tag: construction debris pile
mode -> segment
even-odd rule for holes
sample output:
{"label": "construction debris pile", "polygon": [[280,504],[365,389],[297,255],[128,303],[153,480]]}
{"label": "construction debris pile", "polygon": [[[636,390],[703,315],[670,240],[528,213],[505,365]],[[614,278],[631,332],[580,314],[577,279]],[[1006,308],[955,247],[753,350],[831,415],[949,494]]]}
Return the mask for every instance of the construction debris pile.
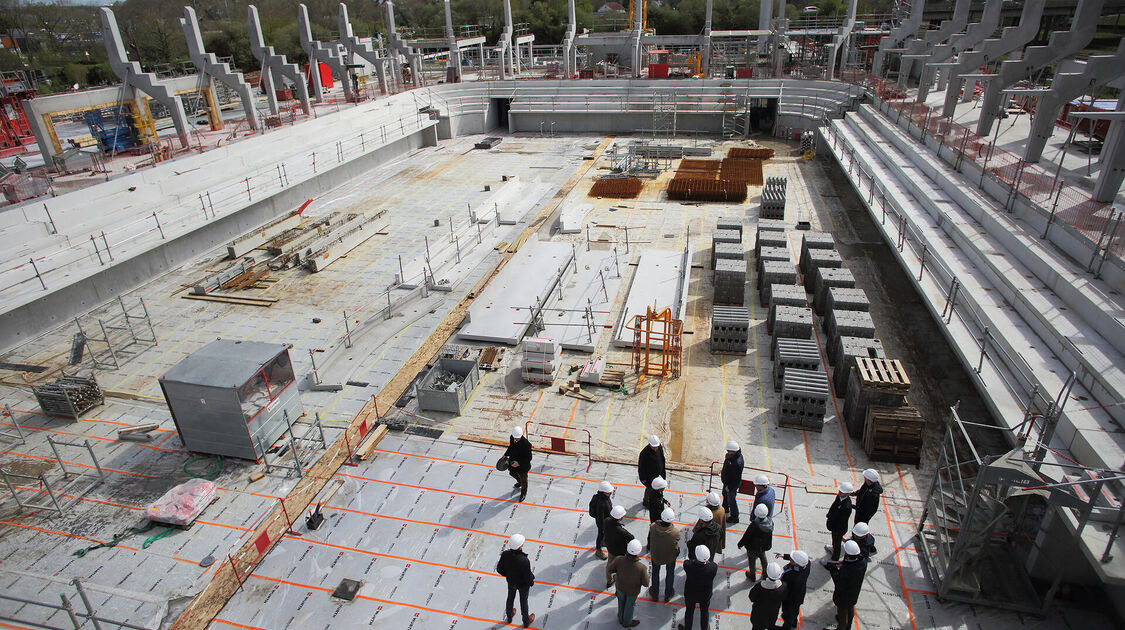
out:
{"label": "construction debris pile", "polygon": [[104,402],[103,394],[95,378],[64,375],[56,381],[31,388],[44,414],[52,416],[65,417],[77,419],[84,413]]}

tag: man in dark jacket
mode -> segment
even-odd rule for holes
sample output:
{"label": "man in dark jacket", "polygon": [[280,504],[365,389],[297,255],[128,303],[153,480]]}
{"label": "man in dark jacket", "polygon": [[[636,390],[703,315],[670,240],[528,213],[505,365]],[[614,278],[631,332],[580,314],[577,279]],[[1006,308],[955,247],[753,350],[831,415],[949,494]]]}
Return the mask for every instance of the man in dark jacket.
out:
{"label": "man in dark jacket", "polygon": [[622,520],[627,512],[621,505],[616,505],[611,509],[609,517],[604,522],[604,540],[608,555],[606,569],[607,588],[612,585],[613,579],[609,567],[616,557],[626,555],[628,543],[635,538],[623,525]]}
{"label": "man in dark jacket", "polygon": [[638,459],[638,475],[645,488],[643,503],[644,507],[649,508],[652,489],[651,482],[657,477],[667,478],[665,455],[659,439],[656,435],[649,435],[648,444],[640,453]]}
{"label": "man in dark jacket", "polygon": [[764,577],[751,588],[749,595],[752,605],[750,620],[753,630],[774,630],[780,609],[787,596],[787,587],[781,579],[783,571],[780,565],[776,563],[770,563],[766,568]]}
{"label": "man in dark jacket", "polygon": [[713,591],[713,585],[717,572],[717,564],[710,559],[711,551],[704,545],[699,545],[691,549],[690,556],[683,564],[686,577],[684,589],[685,609],[685,623],[678,624],[678,630],[692,630],[694,613],[696,606],[700,611],[700,627],[704,630],[708,630],[709,624],[709,606]]}
{"label": "man in dark jacket", "polygon": [[700,507],[698,513],[698,520],[692,531],[688,544],[689,549],[693,549],[697,546],[702,545],[706,546],[711,553],[712,561],[721,548],[721,539],[725,534],[714,520],[714,513],[706,507]]}
{"label": "man in dark jacket", "polygon": [[509,446],[503,455],[509,459],[508,473],[516,480],[515,486],[520,489],[519,501],[523,501],[526,497],[528,486],[528,476],[532,459],[532,448],[530,443],[524,436],[522,427],[517,426],[512,429]]}
{"label": "man in dark jacket", "polygon": [[837,609],[837,625],[825,630],[850,630],[854,616],[855,609],[861,590],[867,566],[866,560],[861,556],[858,544],[849,540],[844,546],[845,559],[839,563],[829,563],[828,568],[834,583],[833,602]]}
{"label": "man in dark jacket", "polygon": [[757,561],[761,563],[762,571],[766,571],[767,565],[766,552],[772,548],[772,539],[774,526],[772,520],[768,515],[768,508],[763,504],[754,508],[754,514],[737,546],[744,549],[747,553],[749,569],[745,572],[748,579],[756,581]]}
{"label": "man in dark jacket", "polygon": [[868,524],[863,522],[858,522],[852,527],[850,539],[855,541],[859,546],[861,554],[865,559],[869,558],[877,552],[874,536],[870,532]]}
{"label": "man in dark jacket", "polygon": [[605,526],[605,521],[610,515],[612,508],[611,496],[615,489],[607,480],[599,484],[599,489],[591,499],[588,513],[595,521],[597,532],[595,544],[595,555],[600,559],[606,559],[606,554],[602,549],[604,540]]}
{"label": "man in dark jacket", "polygon": [[508,591],[505,608],[505,623],[511,623],[516,611],[513,606],[515,596],[518,590],[524,627],[529,627],[535,619],[535,615],[528,612],[528,595],[530,587],[534,584],[534,576],[532,572],[529,559],[522,549],[525,539],[521,534],[515,534],[509,538],[506,550],[502,552],[496,568],[496,572],[507,579]]}
{"label": "man in dark jacket", "polygon": [[854,489],[851,483],[846,482],[839,484],[838,493],[828,511],[826,519],[826,528],[832,533],[832,546],[825,545],[825,550],[831,553],[831,561],[836,561],[840,556],[840,547],[844,536],[848,531],[848,527],[853,507],[850,496]]}
{"label": "man in dark jacket", "polygon": [[781,630],[791,630],[797,627],[800,609],[805,597],[809,572],[809,559],[807,554],[800,550],[795,550],[788,554],[780,556],[790,562],[783,568],[782,579],[787,588],[786,598],[782,605],[781,615],[782,619]]}
{"label": "man in dark jacket", "polygon": [[761,504],[767,505],[769,509],[769,516],[772,517],[776,513],[775,508],[776,493],[769,480],[768,475],[760,474],[755,477],[755,490],[754,507]]}
{"label": "man in dark jacket", "polygon": [[855,493],[855,523],[867,523],[878,511],[880,504],[880,497],[883,492],[878,471],[869,468],[863,471],[864,483]]}
{"label": "man in dark jacket", "polygon": [[661,475],[652,480],[648,501],[648,507],[650,523],[654,523],[660,520],[660,515],[666,507],[672,506],[664,497],[664,490],[668,487],[668,483]]}
{"label": "man in dark jacket", "polygon": [[728,524],[739,522],[739,514],[737,502],[737,494],[742,482],[742,476],[744,468],[744,459],[738,444],[732,440],[726,444],[726,454],[721,472],[723,507],[726,511]]}

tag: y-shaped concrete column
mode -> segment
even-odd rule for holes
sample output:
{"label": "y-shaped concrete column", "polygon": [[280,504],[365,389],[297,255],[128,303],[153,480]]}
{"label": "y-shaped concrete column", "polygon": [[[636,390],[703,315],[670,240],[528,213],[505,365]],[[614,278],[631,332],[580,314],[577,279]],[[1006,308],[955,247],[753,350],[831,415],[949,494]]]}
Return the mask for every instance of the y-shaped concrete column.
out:
{"label": "y-shaped concrete column", "polygon": [[565,36],[563,41],[564,71],[566,78],[574,76],[577,72],[577,56],[576,47],[574,43],[577,28],[576,19],[575,0],[568,0],[568,24]]}
{"label": "y-shaped concrete column", "polygon": [[340,58],[338,46],[325,44],[312,38],[311,28],[306,5],[298,4],[298,33],[301,47],[309,57],[310,78],[313,86],[313,98],[319,102],[323,101],[323,88],[317,63],[323,63],[327,65],[341,82],[346,99],[354,100],[354,93],[344,59]]}
{"label": "y-shaped concrete column", "polygon": [[339,42],[344,48],[349,59],[358,56],[372,65],[375,69],[380,91],[385,94],[388,90],[386,66],[391,63],[393,73],[398,71],[397,65],[390,58],[379,56],[369,43],[362,42],[354,34],[350,21],[347,6],[343,3],[339,3],[338,28]]}
{"label": "y-shaped concrete column", "polygon": [[979,135],[988,136],[991,132],[991,127],[1000,111],[1002,102],[1002,91],[1022,79],[1031,79],[1034,73],[1045,67],[1058,61],[1072,56],[1087,46],[1096,34],[1099,19],[1104,0],[1079,0],[1069,31],[1057,31],[1052,34],[1046,46],[1036,46],[1025,48],[1022,59],[1003,61],[998,76],[989,81],[982,100],[982,109],[978,122],[976,131]]}
{"label": "y-shaped concrete column", "polygon": [[998,58],[1024,46],[1035,37],[1039,29],[1042,13],[1046,0],[1026,0],[1018,26],[1004,28],[999,39],[987,39],[976,49],[962,52],[957,58],[957,64],[948,70],[948,82],[942,114],[951,118],[955,115],[958,98],[964,85],[964,97],[961,102],[966,102],[971,99],[977,81],[974,79],[965,85],[964,75]]}
{"label": "y-shaped concrete column", "polygon": [[[924,102],[939,70],[949,68],[948,62],[962,52],[973,48],[995,32],[999,24],[1002,0],[987,0],[980,22],[970,24],[964,33],[953,34],[947,43],[935,46],[927,59],[921,64],[920,77],[916,101]],[[945,87],[939,79],[939,90]]]}
{"label": "y-shaped concrete column", "polygon": [[458,41],[453,28],[453,24],[451,12],[451,0],[444,0],[444,7],[446,30],[446,37],[448,42],[449,52],[449,67],[453,69],[453,75],[452,77],[455,82],[460,82],[462,78],[462,64]]}
{"label": "y-shaped concrete column", "polygon": [[1039,98],[1033,118],[1024,158],[1025,161],[1034,163],[1039,161],[1046,144],[1054,130],[1055,122],[1064,106],[1072,100],[1088,93],[1096,87],[1125,75],[1125,40],[1121,40],[1116,53],[1112,55],[1102,55],[1090,57],[1081,67],[1081,72],[1070,72],[1057,74],[1053,80],[1051,90]]}
{"label": "y-shaped concrete column", "polygon": [[[139,91],[163,105],[169,110],[181,147],[187,147],[189,143],[188,133],[189,127],[180,97],[175,95],[169,87],[159,83],[155,74],[142,72],[140,64],[129,60],[120,33],[114,14],[110,9],[102,7],[99,11],[103,29],[103,36],[111,69],[127,86]],[[141,105],[140,99],[136,99],[137,105]]]}
{"label": "y-shaped concrete column", "polygon": [[[839,63],[840,71],[845,67],[847,54],[847,44],[852,34],[855,24],[855,19],[857,7],[857,0],[850,0],[848,10],[847,18],[832,42],[829,56],[828,71],[828,80],[833,79],[836,65],[836,61],[838,54],[840,59]],[[839,55],[842,50],[843,54]]]}
{"label": "y-shaped concrete column", "polygon": [[184,7],[184,18],[179,19],[184,32],[190,58],[200,73],[217,80],[238,95],[248,124],[254,130],[260,129],[250,85],[245,82],[242,72],[233,72],[227,63],[219,63],[215,54],[206,52],[202,39],[195,11],[192,7]]}
{"label": "y-shaped concrete column", "polygon": [[874,55],[872,67],[872,74],[878,77],[882,77],[886,56],[892,49],[896,49],[903,44],[906,40],[915,36],[921,23],[926,0],[915,0],[911,7],[911,11],[907,19],[892,31],[890,35],[885,36],[880,39],[878,48]]}
{"label": "y-shaped concrete column", "polygon": [[910,40],[905,45],[905,50],[901,57],[898,84],[902,88],[906,87],[916,61],[924,59],[935,46],[946,41],[955,34],[961,32],[965,27],[968,21],[970,4],[970,0],[957,0],[952,18],[942,22],[938,29],[926,32],[924,38]]}
{"label": "y-shaped concrete column", "polygon": [[262,66],[261,80],[263,89],[266,93],[269,110],[275,116],[279,114],[279,109],[276,91],[282,77],[293,83],[301,107],[305,114],[311,114],[311,109],[305,76],[296,64],[289,63],[284,55],[276,54],[272,46],[265,45],[257,9],[254,5],[248,5],[248,14],[247,21],[249,40],[252,53]]}
{"label": "y-shaped concrete column", "polygon": [[421,74],[421,59],[422,55],[406,44],[397,32],[394,11],[394,6],[392,0],[384,0],[385,20],[388,33],[388,49],[396,56],[400,55],[406,58],[411,76],[411,83],[413,87],[420,87],[422,79]]}

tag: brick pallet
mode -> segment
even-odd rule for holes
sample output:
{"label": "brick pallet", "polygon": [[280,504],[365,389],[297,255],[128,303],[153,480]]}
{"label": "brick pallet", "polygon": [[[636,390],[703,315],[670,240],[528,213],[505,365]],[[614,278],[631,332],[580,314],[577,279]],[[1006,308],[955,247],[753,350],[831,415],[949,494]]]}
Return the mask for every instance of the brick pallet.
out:
{"label": "brick pallet", "polygon": [[740,241],[743,236],[743,224],[741,219],[732,217],[720,217],[717,221],[716,230],[723,231],[728,231],[732,230],[738,232],[740,236]]}
{"label": "brick pallet", "polygon": [[769,304],[772,286],[776,284],[797,284],[797,274],[794,266],[791,262],[773,261],[764,261],[760,273],[761,279],[759,291],[761,305],[765,307]]}
{"label": "brick pallet", "polygon": [[806,289],[812,290],[815,282],[816,270],[828,268],[841,268],[844,266],[842,258],[838,252],[834,250],[811,249],[805,251],[804,255],[799,262],[799,266],[805,283]]}
{"label": "brick pallet", "polygon": [[756,260],[757,280],[756,289],[761,289],[764,268],[762,264],[766,261],[776,261],[791,264],[788,248],[780,247],[765,246],[761,248]]}
{"label": "brick pallet", "polygon": [[719,259],[726,259],[739,261],[745,264],[745,257],[746,253],[742,243],[731,243],[719,242],[712,245],[711,268],[714,269],[716,264]]}
{"label": "brick pallet", "polygon": [[896,407],[905,404],[910,385],[910,380],[899,360],[873,359],[860,357],[856,359],[856,364],[850,373],[843,412],[844,420],[850,435],[857,438],[862,437],[868,406],[873,405]]}
{"label": "brick pallet", "polygon": [[720,259],[716,261],[714,281],[714,300],[715,304],[721,304],[742,306],[745,300],[746,270],[746,262],[742,260]]}
{"label": "brick pallet", "polygon": [[807,298],[804,289],[799,285],[791,284],[775,284],[770,287],[769,292],[770,296],[767,320],[767,332],[772,334],[776,308],[779,306],[807,307]]}
{"label": "brick pallet", "polygon": [[827,290],[832,287],[856,288],[854,276],[848,268],[843,268],[816,268],[814,282],[810,291],[813,295],[813,307],[817,314],[824,314],[827,297]]}
{"label": "brick pallet", "polygon": [[748,348],[749,338],[749,314],[747,309],[743,307],[723,306],[714,306],[711,329],[710,349],[712,353],[728,353],[745,354]]}
{"label": "brick pallet", "polygon": [[862,289],[843,287],[828,287],[823,309],[825,314],[829,313],[835,310],[852,311],[870,311],[870,301]]}
{"label": "brick pallet", "polygon": [[805,370],[820,371],[822,366],[818,345],[815,341],[806,339],[777,338],[775,342],[774,361],[774,391],[781,391],[784,371],[788,368],[792,368]]}
{"label": "brick pallet", "polygon": [[763,190],[761,196],[759,217],[766,219],[784,219],[784,215],[786,200],[784,189],[773,187],[768,185]]}
{"label": "brick pallet", "polygon": [[836,250],[835,240],[830,233],[810,231],[803,233],[800,250],[800,258],[802,259],[806,256],[806,252],[811,249],[815,249]]}
{"label": "brick pallet", "polygon": [[870,313],[862,311],[844,311],[838,310],[829,313],[825,319],[825,325],[828,347],[834,346],[838,338],[843,336],[871,338],[875,338],[875,328]]}
{"label": "brick pallet", "polygon": [[760,250],[764,247],[779,247],[788,248],[788,238],[787,234],[784,230],[760,229],[757,234],[754,250],[754,254],[756,258],[760,255]]}
{"label": "brick pallet", "polygon": [[822,430],[829,397],[829,386],[826,375],[821,371],[817,371],[788,368],[783,373],[781,394],[778,411],[778,426],[818,431]]}
{"label": "brick pallet", "polygon": [[828,355],[829,363],[834,366],[832,383],[837,396],[842,398],[846,396],[848,381],[851,370],[855,365],[857,358],[886,358],[884,349],[880,340],[876,339],[842,336],[831,346]]}
{"label": "brick pallet", "polygon": [[920,465],[924,439],[925,423],[920,413],[914,407],[908,406],[888,407],[872,405],[867,408],[863,434],[863,442],[866,453],[873,460]]}
{"label": "brick pallet", "polygon": [[776,340],[780,338],[801,339],[811,339],[813,331],[813,315],[810,309],[806,307],[784,306],[778,306],[775,310],[773,329],[774,340],[771,344],[771,359],[774,359],[774,349],[776,345]]}

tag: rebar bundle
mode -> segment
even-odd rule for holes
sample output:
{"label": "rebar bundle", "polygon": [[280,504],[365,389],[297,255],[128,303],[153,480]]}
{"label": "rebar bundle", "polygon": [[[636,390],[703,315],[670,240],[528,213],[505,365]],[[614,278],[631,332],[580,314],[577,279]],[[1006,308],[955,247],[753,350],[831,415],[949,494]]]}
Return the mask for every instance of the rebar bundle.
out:
{"label": "rebar bundle", "polygon": [[763,160],[757,159],[728,158],[722,160],[720,174],[721,179],[740,182],[745,184],[760,186],[764,184],[762,165]]}
{"label": "rebar bundle", "polygon": [[741,182],[722,179],[707,179],[678,176],[671,180],[667,189],[668,198],[674,200],[712,201],[741,202],[746,199],[747,191],[745,183]]}
{"label": "rebar bundle", "polygon": [[626,199],[632,199],[637,197],[643,188],[643,183],[640,179],[631,177],[614,177],[612,178],[602,178],[595,181],[588,194],[591,197],[602,197]]}
{"label": "rebar bundle", "polygon": [[676,176],[683,176],[707,179],[717,179],[721,168],[721,162],[717,160],[689,159],[683,159],[677,169]]}
{"label": "rebar bundle", "polygon": [[732,147],[727,154],[727,158],[743,159],[747,158],[760,159],[769,159],[773,157],[775,153],[773,149],[758,147],[759,148],[741,147]]}

